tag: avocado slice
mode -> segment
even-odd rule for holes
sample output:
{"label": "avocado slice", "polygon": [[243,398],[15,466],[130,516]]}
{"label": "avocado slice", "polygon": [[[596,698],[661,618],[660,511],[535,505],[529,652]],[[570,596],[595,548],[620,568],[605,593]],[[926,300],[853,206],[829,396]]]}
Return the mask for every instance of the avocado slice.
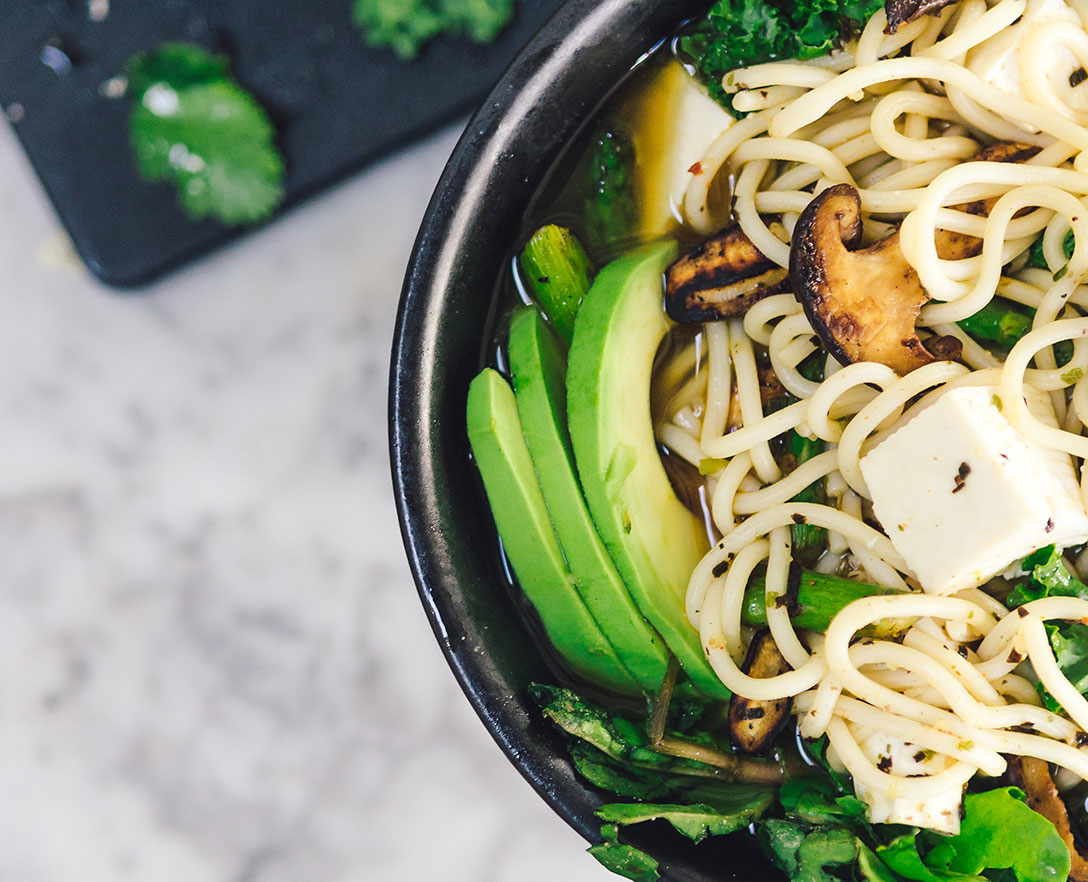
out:
{"label": "avocado slice", "polygon": [[539,615],[548,638],[577,675],[628,695],[640,692],[640,686],[623,665],[575,589],[574,582],[555,535],[522,432],[514,395],[508,383],[495,371],[487,368],[470,383],[466,415],[469,440],[481,474],[504,549],[521,587]]}
{"label": "avocado slice", "polygon": [[678,251],[674,242],[646,246],[602,268],[580,307],[569,357],[567,382],[569,427],[578,472],[588,506],[603,541],[640,610],[663,638],[697,688],[709,695],[726,699],[730,694],[708,664],[698,634],[685,615],[685,596],[691,573],[709,548],[705,525],[678,500],[662,465],[655,438],[650,408],[651,375],[656,352],[670,325],[663,308],[663,273]]}
{"label": "avocado slice", "polygon": [[565,359],[556,338],[536,309],[524,308],[514,315],[509,332],[508,354],[518,411],[543,496],[562,550],[575,580],[574,585],[621,661],[648,693],[658,690],[665,676],[669,655],[663,641],[637,608],[595,528],[577,479],[566,420]]}

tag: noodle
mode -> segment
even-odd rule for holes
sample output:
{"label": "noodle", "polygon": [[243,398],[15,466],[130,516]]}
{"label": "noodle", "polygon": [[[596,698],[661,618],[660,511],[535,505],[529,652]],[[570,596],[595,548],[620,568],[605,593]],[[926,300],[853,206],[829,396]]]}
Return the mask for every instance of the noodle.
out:
{"label": "noodle", "polygon": [[[710,517],[720,538],[692,573],[685,608],[716,674],[728,688],[750,700],[792,698],[803,737],[829,736],[832,761],[843,764],[861,791],[924,799],[959,790],[974,774],[1001,775],[1009,754],[1041,759],[1088,780],[1088,755],[1078,747],[1088,731],[1088,702],[1060,669],[1043,623],[1088,620],[1088,600],[1061,597],[1033,601],[1013,612],[980,587],[942,596],[926,594],[888,536],[873,526],[861,461],[871,450],[955,388],[993,387],[1002,413],[1019,435],[1045,448],[1088,461],[1088,317],[1088,111],[1072,105],[1072,89],[1047,78],[1047,58],[1064,51],[1088,68],[1088,33],[1063,22],[1034,27],[1021,49],[1021,96],[994,87],[964,63],[977,47],[1022,19],[1028,0],[967,1],[915,20],[887,37],[883,10],[873,15],[855,44],[830,60],[773,62],[733,71],[722,82],[740,111],[755,111],[723,132],[706,151],[682,201],[687,226],[704,236],[724,225],[730,212],[741,230],[772,264],[789,268],[795,226],[814,196],[839,183],[858,189],[866,244],[897,231],[902,253],[930,299],[917,321],[922,334],[954,338],[962,348],[961,362],[933,361],[902,376],[877,361],[840,365],[829,356],[820,377],[809,369],[818,341],[809,317],[791,293],[768,296],[738,318],[706,326],[709,360],[700,427],[670,424],[662,439],[682,457],[725,460],[709,487]],[[850,568],[867,581],[902,593],[856,599],[835,615],[824,637],[795,629],[786,600],[791,556],[791,525],[806,524],[827,531],[826,552],[812,567],[822,574]],[[741,622],[744,592],[756,570],[764,570],[768,628],[790,671],[763,680],[743,673],[746,630]],[[987,307],[996,297],[1035,311],[1032,327],[1003,358],[957,324]],[[864,748],[866,737],[889,732],[934,755],[919,778],[880,769]],[[774,439],[791,430],[827,446],[785,474],[772,449]],[[977,160],[981,148],[997,139],[1037,146],[1037,152],[1018,163]],[[763,407],[756,347],[791,400],[775,410]],[[951,260],[940,254],[941,231],[980,239],[981,247]],[[1023,665],[1063,707],[1065,716],[1045,709]],[[717,179],[734,181],[731,204],[713,204]],[[902,622],[888,637],[861,636],[881,622]],[[1030,265],[1028,252],[1039,237],[1047,271]],[[824,502],[798,502],[799,493],[822,485]],[[739,401],[739,425],[728,424],[734,384]],[[1028,404],[1045,394],[1053,403],[1053,416]],[[1072,340],[1071,357],[1060,364],[1056,347]],[[987,199],[985,212],[970,206]]]}

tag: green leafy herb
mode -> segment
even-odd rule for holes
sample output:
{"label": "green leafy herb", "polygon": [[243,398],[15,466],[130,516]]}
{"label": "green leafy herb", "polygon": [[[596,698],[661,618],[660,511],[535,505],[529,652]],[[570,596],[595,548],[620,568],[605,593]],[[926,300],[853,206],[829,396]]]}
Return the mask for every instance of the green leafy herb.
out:
{"label": "green leafy herb", "polygon": [[806,59],[826,54],[841,43],[845,33],[858,29],[883,4],[882,0],[719,0],[692,33],[681,38],[679,50],[694,60],[697,71],[713,96],[731,110],[731,99],[722,86],[722,77],[740,67],[772,60],[794,58]]}
{"label": "green leafy herb", "polygon": [[815,827],[791,820],[771,819],[760,824],[760,833],[772,857],[792,882],[834,882],[838,878],[829,872],[828,867],[854,864],[858,854],[858,843],[856,838],[848,829],[833,827]]}
{"label": "green leafy herb", "polygon": [[213,217],[228,225],[250,224],[269,217],[283,199],[284,162],[275,145],[275,129],[260,104],[230,77],[225,58],[213,56],[198,46],[176,42],[130,60],[127,72],[135,104],[130,119],[130,139],[141,175],[148,181],[174,181],[181,205],[192,218]]}
{"label": "green leafy herb", "polygon": [[[1032,246],[1028,262],[1028,266],[1034,268],[1048,270],[1050,269],[1043,252],[1043,237],[1041,234],[1036,240]],[[1063,251],[1067,259],[1071,258],[1075,247],[1075,237],[1071,229],[1067,234],[1063,242]]]}
{"label": "green leafy herb", "polygon": [[602,828],[602,842],[589,848],[588,852],[602,864],[605,868],[618,875],[636,882],[656,882],[660,877],[658,870],[658,861],[635,847],[619,842],[617,826],[607,825]]}
{"label": "green leafy herb", "polygon": [[[1072,685],[1081,693],[1088,693],[1088,627],[1078,622],[1047,622],[1045,628],[1059,668]],[[1046,708],[1054,713],[1064,713],[1062,706],[1040,683],[1036,683],[1035,687]]]}
{"label": "green leafy herb", "polygon": [[985,871],[1010,870],[1018,882],[1059,882],[1067,877],[1070,866],[1069,852],[1053,824],[1026,804],[1023,792],[1013,787],[1006,787],[969,795],[965,799],[965,816],[958,836],[943,837],[927,832],[902,836],[877,849],[880,858],[901,877],[919,882],[947,882],[951,880],[979,880]]}
{"label": "green leafy herb", "polygon": [[488,43],[494,40],[512,19],[515,0],[354,0],[353,21],[363,30],[367,45],[377,48],[390,48],[406,60],[416,57],[424,45],[432,39],[442,34],[469,39],[478,43]]}
{"label": "green leafy herb", "polygon": [[1060,553],[1053,545],[1038,550],[1024,559],[1022,566],[1025,573],[1029,575],[1029,580],[1016,586],[1006,598],[1006,604],[1011,609],[1031,601],[1050,596],[1067,596],[1088,599],[1088,587],[1071,574],[1065,566]]}
{"label": "green leafy herb", "polygon": [[1031,330],[1034,312],[1009,301],[995,297],[980,310],[973,315],[956,323],[965,331],[978,341],[991,344],[1004,351],[1008,351],[1025,335]]}
{"label": "green leafy herb", "polygon": [[773,802],[773,791],[737,785],[722,787],[720,795],[710,804],[663,804],[641,803],[626,804],[620,803],[603,806],[596,815],[608,824],[629,825],[654,820],[665,820],[681,833],[697,843],[711,835],[726,835],[748,826],[757,818],[764,814]]}

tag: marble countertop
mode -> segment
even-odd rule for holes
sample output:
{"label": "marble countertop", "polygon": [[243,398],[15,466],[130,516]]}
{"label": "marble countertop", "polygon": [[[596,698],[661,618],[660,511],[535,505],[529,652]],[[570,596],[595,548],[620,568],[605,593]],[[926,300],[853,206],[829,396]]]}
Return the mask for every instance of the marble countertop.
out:
{"label": "marble countertop", "polygon": [[493,882],[613,879],[584,854],[584,843],[541,803],[495,747],[462,696],[430,633],[404,560],[392,500],[386,445],[386,390],[390,337],[401,279],[420,217],[457,133],[451,129],[380,164],[261,232],[138,295],[106,291],[81,270],[8,128],[0,126],[0,410],[0,654],[5,672],[0,706],[0,882],[345,882],[364,879]]}

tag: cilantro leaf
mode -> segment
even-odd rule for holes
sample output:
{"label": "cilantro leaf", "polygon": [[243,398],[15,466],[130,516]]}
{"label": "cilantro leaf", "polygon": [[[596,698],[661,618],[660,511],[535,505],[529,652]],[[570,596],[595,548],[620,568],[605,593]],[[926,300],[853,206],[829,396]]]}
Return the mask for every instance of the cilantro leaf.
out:
{"label": "cilantro leaf", "polygon": [[197,45],[185,43],[165,43],[154,51],[136,56],[128,62],[126,70],[130,89],[134,95],[142,96],[149,88],[158,83],[168,84],[175,89],[181,89],[187,86],[225,79],[229,76],[229,63],[226,56],[211,54]]}
{"label": "cilantro leaf", "polygon": [[614,826],[605,825],[602,829],[603,842],[588,849],[588,853],[600,862],[605,868],[618,875],[636,882],[657,882],[660,878],[657,861],[649,855],[630,845],[620,843],[618,839],[618,829]]}
{"label": "cilantro leaf", "polygon": [[226,60],[209,55],[199,47],[182,44],[168,44],[155,52],[132,59],[128,68],[136,103],[130,117],[130,139],[141,175],[148,181],[173,181],[177,187],[181,205],[192,218],[214,217],[229,225],[249,224],[269,217],[283,199],[284,162],[275,145],[275,131],[263,108],[227,74]]}
{"label": "cilantro leaf", "polygon": [[427,42],[442,34],[466,38],[478,43],[491,43],[512,18],[515,0],[354,0],[353,17],[355,24],[363,30],[367,45],[376,48],[391,48],[404,59],[415,58]]}

